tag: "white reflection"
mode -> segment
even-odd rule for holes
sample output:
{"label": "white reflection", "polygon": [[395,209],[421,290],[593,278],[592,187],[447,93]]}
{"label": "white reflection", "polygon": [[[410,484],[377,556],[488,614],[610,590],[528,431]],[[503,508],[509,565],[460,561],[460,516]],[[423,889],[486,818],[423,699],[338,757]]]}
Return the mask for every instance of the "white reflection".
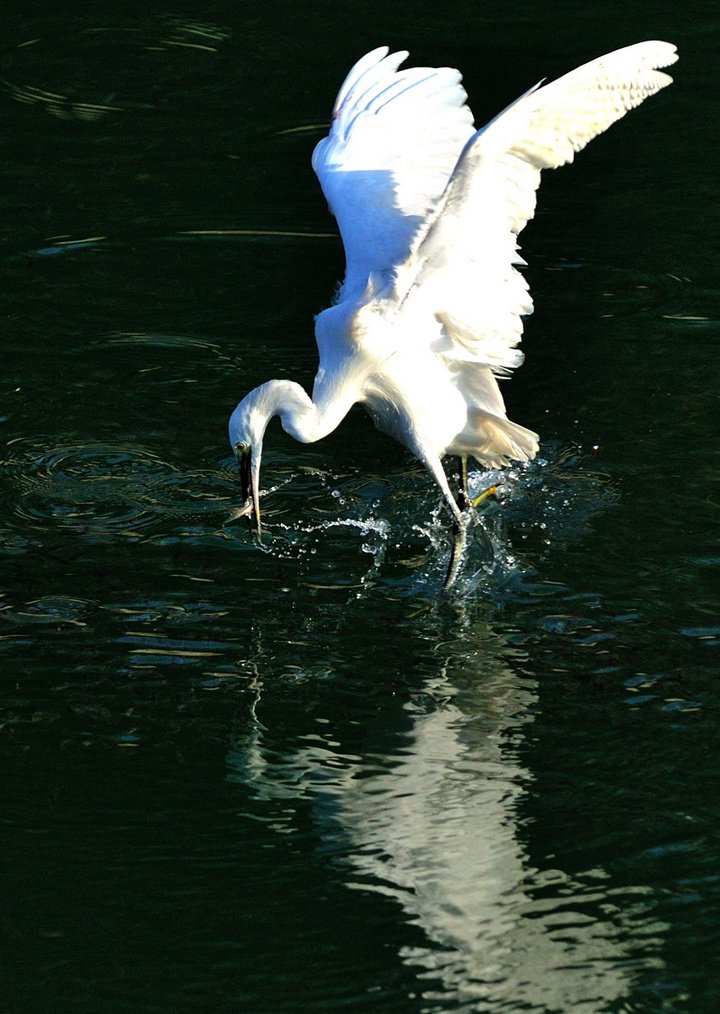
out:
{"label": "white reflection", "polygon": [[[411,730],[396,737],[394,750],[379,757],[342,755],[330,734],[309,733],[282,755],[269,749],[259,723],[230,756],[232,777],[252,787],[261,800],[310,798],[323,842],[353,868],[346,886],[395,897],[410,921],[423,930],[427,946],[405,946],[399,954],[404,962],[417,968],[428,1010],[447,1008],[475,1011],[567,1011],[597,1014],[630,993],[638,970],[661,964],[657,953],[666,927],[653,919],[650,888],[613,888],[606,873],[599,868],[573,880],[558,869],[533,869],[518,834],[519,803],[532,776],[519,763],[515,744],[522,738],[535,697],[533,684],[499,665],[497,656],[493,668],[450,680],[444,675],[424,688],[435,707],[406,704]],[[277,826],[285,830],[293,812],[286,802]]]}

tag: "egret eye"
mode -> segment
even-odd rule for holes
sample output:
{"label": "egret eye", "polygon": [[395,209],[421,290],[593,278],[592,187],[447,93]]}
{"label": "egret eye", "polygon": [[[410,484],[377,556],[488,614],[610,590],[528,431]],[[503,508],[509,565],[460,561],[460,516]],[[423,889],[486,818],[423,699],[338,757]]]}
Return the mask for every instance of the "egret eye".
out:
{"label": "egret eye", "polygon": [[241,441],[235,444],[233,449],[236,455],[243,455],[249,452],[250,449],[249,444]]}

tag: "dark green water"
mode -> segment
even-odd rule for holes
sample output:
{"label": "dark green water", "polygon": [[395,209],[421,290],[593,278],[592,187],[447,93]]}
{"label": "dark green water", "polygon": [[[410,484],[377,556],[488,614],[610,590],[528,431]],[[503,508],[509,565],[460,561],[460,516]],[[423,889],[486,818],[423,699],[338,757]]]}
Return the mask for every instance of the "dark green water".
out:
{"label": "dark green water", "polygon": [[[0,1008],[4,1011],[433,1012],[715,1012],[720,1002],[720,866],[718,334],[717,14],[716,5],[512,3],[249,3],[35,7],[10,0],[3,13],[0,167],[2,314],[0,393],[0,776],[1,796]],[[311,316],[328,303],[343,255],[308,162],[342,78],[358,55],[381,43],[409,48],[416,62],[460,66],[479,122],[538,80],[642,38],[667,38],[681,48],[674,84],[545,181],[538,216],[523,235],[537,311],[525,328],[526,364],[505,388],[511,417],[542,432],[541,460],[513,474],[485,517],[454,602],[439,597],[449,539],[437,495],[419,469],[356,411],[329,440],[300,447],[274,426],[266,441],[265,510],[272,536],[261,551],[231,514],[241,495],[225,432],[228,415],[245,391],[274,375],[310,382],[316,365]]]}

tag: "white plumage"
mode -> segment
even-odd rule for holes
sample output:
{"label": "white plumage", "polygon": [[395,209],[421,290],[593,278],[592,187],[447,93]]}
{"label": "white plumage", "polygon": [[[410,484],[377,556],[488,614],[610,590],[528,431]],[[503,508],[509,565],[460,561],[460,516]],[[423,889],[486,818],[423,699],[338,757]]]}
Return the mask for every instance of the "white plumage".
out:
{"label": "white plumage", "polygon": [[452,583],[458,570],[466,524],[467,491],[461,491],[460,506],[450,489],[441,461],[443,455],[472,456],[489,467],[532,458],[538,449],[537,434],[508,420],[496,379],[521,363],[522,318],[533,311],[516,238],[533,214],[541,170],[566,164],[594,137],[673,79],[659,70],[677,59],[674,45],[647,41],[601,57],[546,85],[537,85],[476,132],[458,71],[445,68],[398,69],[409,54],[373,49],[353,67],[338,93],[329,134],[315,149],[312,163],[341,232],[346,256],[346,274],[336,303],[315,319],[320,362],[311,399],[297,383],[273,380],[252,391],[234,410],[229,424],[230,442],[242,462],[246,514],[255,513],[259,530],[259,473],[263,436],[269,419],[278,414],[286,431],[304,443],[318,440],[336,428],[354,402],[363,403],[380,429],[396,438],[424,463],[439,486],[454,518],[455,544],[446,584]]}

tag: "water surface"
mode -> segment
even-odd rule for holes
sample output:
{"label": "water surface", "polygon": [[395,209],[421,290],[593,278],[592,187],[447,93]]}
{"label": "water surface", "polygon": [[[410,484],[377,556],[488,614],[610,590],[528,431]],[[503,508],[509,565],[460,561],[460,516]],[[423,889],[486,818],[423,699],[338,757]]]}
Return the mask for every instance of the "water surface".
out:
{"label": "water surface", "polygon": [[[381,5],[372,1],[349,5],[223,4],[147,9],[128,2],[101,16],[92,4],[32,13],[12,2],[5,16],[2,77],[3,368],[0,380],[0,750],[4,871],[0,979],[8,1010],[517,1012],[714,1012],[718,1002],[718,616],[717,283],[712,249],[716,212],[714,7],[655,4],[640,12],[614,2],[571,14],[560,4]],[[297,446],[275,426],[268,432],[264,477],[269,537],[259,548],[236,518],[240,484],[226,440],[227,415],[247,389],[274,375],[311,383],[316,361],[311,317],[330,301],[343,254],[308,163],[343,75],[362,51],[384,43],[410,49],[416,61],[460,66],[479,121],[531,85],[614,47],[657,36],[680,45],[674,84],[545,181],[537,218],[522,235],[537,311],[525,328],[526,363],[504,390],[512,417],[542,433],[539,460],[509,473],[479,522],[457,595],[440,595],[450,538],[442,510],[423,472],[356,411],[321,445]]]}

